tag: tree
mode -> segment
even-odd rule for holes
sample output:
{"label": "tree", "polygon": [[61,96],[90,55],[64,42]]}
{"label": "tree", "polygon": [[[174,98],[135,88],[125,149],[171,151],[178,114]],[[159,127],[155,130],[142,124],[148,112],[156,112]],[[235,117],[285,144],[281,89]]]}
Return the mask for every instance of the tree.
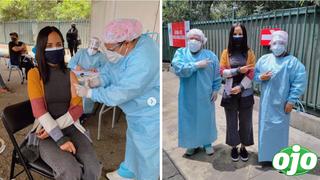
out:
{"label": "tree", "polygon": [[72,20],[83,19],[87,19],[90,17],[91,7],[90,2],[87,0],[80,0],[76,1],[76,6],[74,0],[64,0],[63,2],[58,4],[53,10],[56,12],[55,15],[56,19],[59,20]]}
{"label": "tree", "polygon": [[87,19],[90,17],[91,7],[91,2],[86,0],[52,0],[48,1],[44,0],[31,1],[27,0],[5,0],[0,3],[0,17],[2,21],[11,21],[29,19],[41,21],[46,20],[66,20]]}
{"label": "tree", "polygon": [[169,22],[179,21],[188,20],[194,21],[199,20],[205,20],[210,19],[210,7],[213,1],[176,1],[164,0],[163,3],[163,23],[165,24]]}
{"label": "tree", "polygon": [[314,0],[308,1],[304,0],[296,1],[241,1],[228,0],[222,1],[190,1],[180,1],[164,0],[163,5],[163,23],[166,24],[169,22],[186,20],[195,21],[199,21],[216,20],[223,19],[232,18],[233,12],[234,7],[235,9],[235,17],[237,18],[251,15],[255,14],[259,14],[277,9],[285,9],[289,8],[309,6],[316,5],[320,5],[320,0]]}
{"label": "tree", "polygon": [[28,18],[27,15],[27,11],[26,7],[28,4],[28,2],[26,1],[19,1],[9,0],[8,2],[4,1],[8,4],[3,4],[1,11],[1,17],[3,21],[16,20],[17,20],[17,17],[20,17],[24,19]]}

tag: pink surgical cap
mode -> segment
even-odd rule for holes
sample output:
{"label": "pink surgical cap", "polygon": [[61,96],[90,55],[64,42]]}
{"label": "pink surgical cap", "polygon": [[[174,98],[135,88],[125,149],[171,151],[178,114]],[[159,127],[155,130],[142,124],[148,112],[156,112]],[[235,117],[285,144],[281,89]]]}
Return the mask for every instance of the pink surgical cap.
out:
{"label": "pink surgical cap", "polygon": [[104,33],[104,42],[107,43],[117,43],[125,41],[131,41],[139,37],[142,33],[142,25],[138,20],[132,19],[118,19],[111,21],[106,27]]}

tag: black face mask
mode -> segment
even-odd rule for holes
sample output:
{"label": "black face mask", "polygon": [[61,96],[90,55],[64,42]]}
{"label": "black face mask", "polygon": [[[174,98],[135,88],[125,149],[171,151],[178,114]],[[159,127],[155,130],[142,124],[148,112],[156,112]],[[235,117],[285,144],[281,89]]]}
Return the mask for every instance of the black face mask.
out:
{"label": "black face mask", "polygon": [[243,42],[243,37],[233,37],[233,42],[237,44],[241,44],[242,40]]}
{"label": "black face mask", "polygon": [[62,47],[60,48],[47,48],[45,51],[45,59],[48,63],[55,64],[61,64],[59,63],[64,62],[64,54],[65,56],[64,48]]}
{"label": "black face mask", "polygon": [[11,37],[11,38],[12,41],[16,41],[18,39],[14,37]]}

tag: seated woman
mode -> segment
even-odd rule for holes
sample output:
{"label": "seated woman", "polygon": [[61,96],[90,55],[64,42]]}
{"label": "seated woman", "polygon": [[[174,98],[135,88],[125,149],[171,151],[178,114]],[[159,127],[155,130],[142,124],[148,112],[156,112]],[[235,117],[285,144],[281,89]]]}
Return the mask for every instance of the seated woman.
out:
{"label": "seated woman", "polygon": [[54,170],[54,179],[75,180],[94,180],[100,178],[101,170],[101,165],[99,161],[92,145],[91,140],[85,129],[81,126],[78,120],[82,113],[82,102],[81,98],[77,96],[73,85],[78,83],[75,75],[66,68],[64,61],[64,41],[60,31],[56,27],[48,26],[40,31],[37,38],[36,49],[36,58],[38,66],[30,70],[28,74],[28,94],[31,102],[33,114],[41,128],[37,128],[37,136],[39,139],[39,152],[41,159],[49,165]]}

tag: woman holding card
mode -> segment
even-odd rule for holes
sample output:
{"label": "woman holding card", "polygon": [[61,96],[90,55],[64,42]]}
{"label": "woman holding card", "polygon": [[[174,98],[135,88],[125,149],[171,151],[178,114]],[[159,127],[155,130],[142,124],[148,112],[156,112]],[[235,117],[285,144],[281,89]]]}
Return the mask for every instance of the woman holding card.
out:
{"label": "woman holding card", "polygon": [[[228,47],[221,53],[220,68],[220,73],[226,80],[225,87],[222,98],[221,105],[225,108],[225,112],[227,125],[226,143],[232,147],[231,154],[232,161],[237,162],[239,159],[239,154],[242,161],[248,161],[248,153],[245,147],[248,146],[253,145],[252,114],[254,101],[253,94],[252,82],[254,74],[255,56],[253,51],[247,46],[247,35],[245,27],[239,23],[235,23],[230,30]],[[237,146],[241,144],[240,152],[239,152]]]}

